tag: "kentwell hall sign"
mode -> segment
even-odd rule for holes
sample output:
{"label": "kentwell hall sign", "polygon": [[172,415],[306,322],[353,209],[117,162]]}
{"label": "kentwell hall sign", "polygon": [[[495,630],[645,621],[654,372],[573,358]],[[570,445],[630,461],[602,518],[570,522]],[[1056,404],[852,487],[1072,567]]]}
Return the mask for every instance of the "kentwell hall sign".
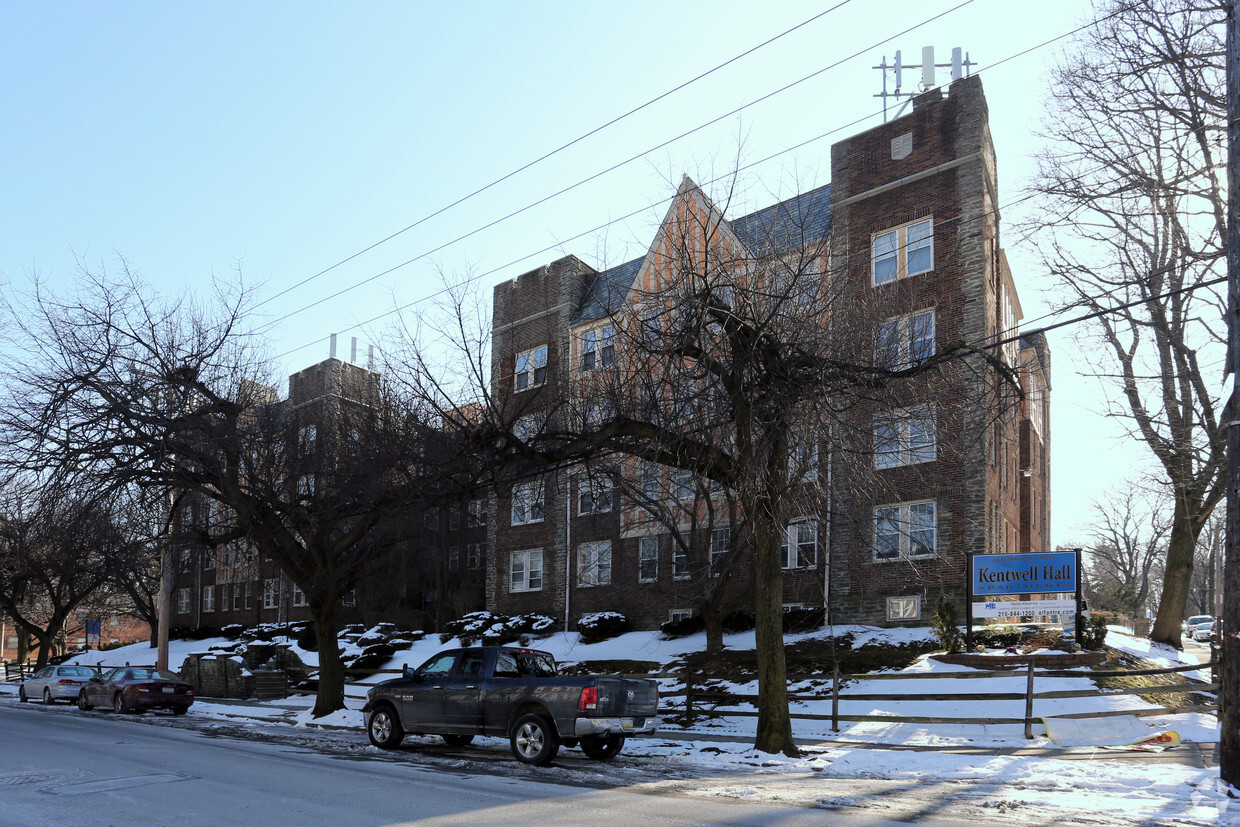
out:
{"label": "kentwell hall sign", "polygon": [[973,592],[974,596],[993,595],[1076,592],[1077,556],[1075,552],[1061,553],[984,555],[973,555]]}

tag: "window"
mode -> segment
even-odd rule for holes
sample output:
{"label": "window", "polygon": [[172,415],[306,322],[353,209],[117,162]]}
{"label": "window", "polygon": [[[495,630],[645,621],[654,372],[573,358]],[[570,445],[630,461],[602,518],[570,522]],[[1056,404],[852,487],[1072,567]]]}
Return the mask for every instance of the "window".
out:
{"label": "window", "polygon": [[245,584],[245,589],[244,608],[248,610],[252,608],[253,604],[253,582],[248,580]]}
{"label": "window", "polygon": [[609,325],[603,327],[585,331],[582,335],[581,340],[580,362],[581,370],[588,371],[614,364],[616,352],[615,343],[615,330],[613,326]]}
{"label": "window", "polygon": [[544,499],[543,482],[540,480],[514,485],[512,492],[511,515],[511,524],[515,526],[543,521],[544,517],[543,511]]}
{"label": "window", "polygon": [[300,498],[305,498],[312,497],[315,491],[315,475],[303,475],[297,479],[297,492]]}
{"label": "window", "polygon": [[882,469],[933,461],[937,455],[934,411],[932,406],[920,406],[899,411],[877,420],[874,429],[875,439],[874,456],[875,468]]}
{"label": "window", "polygon": [[[243,584],[238,582],[233,584],[232,603],[232,609],[235,611],[242,609],[242,596]],[[245,583],[245,589],[248,593],[250,583]]]}
{"label": "window", "polygon": [[903,557],[927,557],[936,555],[937,531],[936,503],[932,502],[921,502],[876,507],[875,512],[875,559],[880,560],[891,560]]}
{"label": "window", "polygon": [[477,569],[483,567],[485,560],[485,544],[479,543],[471,543],[467,545],[467,566],[471,569]]}
{"label": "window", "polygon": [[673,472],[673,496],[680,501],[684,501],[692,499],[695,493],[694,476],[691,470],[683,469],[675,469]]}
{"label": "window", "polygon": [[674,622],[684,620],[693,616],[695,611],[691,609],[674,609],[669,610],[668,617],[669,622]]}
{"label": "window", "polygon": [[726,566],[731,547],[731,528],[714,529],[711,534],[710,551],[710,569],[713,576],[718,576]]}
{"label": "window", "polygon": [[652,502],[657,502],[662,499],[661,494],[660,466],[652,463],[643,464],[642,470],[641,485],[641,490],[643,498]]}
{"label": "window", "polygon": [[520,417],[513,424],[512,430],[515,437],[523,442],[530,442],[540,434],[546,424],[546,413],[537,413]]}
{"label": "window", "polygon": [[541,590],[543,583],[543,550],[536,550],[512,552],[510,560],[510,592],[520,592]]}
{"label": "window", "polygon": [[308,605],[305,595],[301,588],[293,584],[292,591],[292,606],[299,607]]}
{"label": "window", "polygon": [[657,580],[658,572],[658,538],[653,536],[639,538],[638,582],[653,582]]}
{"label": "window", "polygon": [[460,513],[458,508],[454,505],[448,509],[448,530],[453,531],[460,529]]}
{"label": "window", "polygon": [[264,580],[263,589],[263,608],[269,609],[278,607],[279,594],[278,579],[271,578]]}
{"label": "window", "polygon": [[794,437],[795,441],[789,451],[789,478],[807,482],[815,481],[818,477],[818,469],[819,449],[816,437],[810,436],[808,437]]}
{"label": "window", "polygon": [[342,605],[346,607],[352,607],[356,606],[356,590],[351,590],[342,596]]}
{"label": "window", "polygon": [[874,285],[879,285],[933,270],[933,219],[924,219],[873,235],[872,241],[872,280]]}
{"label": "window", "polygon": [[545,382],[548,356],[547,345],[519,353],[516,358],[516,365],[514,378],[515,388],[518,392],[541,385]]}
{"label": "window", "polygon": [[680,533],[679,541],[673,544],[673,577],[677,579],[684,579],[690,577],[689,562],[689,552],[692,542],[692,536],[687,533]]}
{"label": "window", "polygon": [[299,429],[299,443],[300,449],[304,452],[309,453],[314,451],[316,447],[317,433],[316,425],[308,425]]}
{"label": "window", "polygon": [[221,611],[227,611],[229,608],[229,604],[230,584],[225,583],[219,586],[220,593],[219,598],[219,607]]}
{"label": "window", "polygon": [[460,566],[460,550],[458,546],[451,546],[448,550],[448,554],[447,561],[449,570],[456,571]]}
{"label": "window", "polygon": [[921,595],[912,595],[911,596],[891,597],[886,598],[886,616],[888,621],[917,620],[921,618]]}
{"label": "window", "polygon": [[806,520],[793,523],[786,529],[781,549],[781,568],[786,569],[804,568],[816,565],[817,560],[818,522],[814,520]]}
{"label": "window", "polygon": [[578,586],[594,586],[610,584],[612,559],[611,544],[608,540],[600,542],[581,544],[578,548]]}
{"label": "window", "polygon": [[216,566],[216,557],[214,549],[208,549],[203,552],[202,565],[203,570],[214,570]]}
{"label": "window", "polygon": [[203,613],[213,612],[215,608],[215,586],[205,586],[202,595]]}
{"label": "window", "polygon": [[188,614],[190,610],[190,606],[191,592],[190,588],[186,587],[177,589],[177,612],[180,614]]}
{"label": "window", "polygon": [[607,512],[612,509],[612,483],[610,479],[605,477],[584,477],[579,480],[578,499],[578,515]]}
{"label": "window", "polygon": [[472,499],[468,505],[468,515],[467,524],[471,527],[485,527],[487,523],[488,512],[487,505],[487,501],[482,499]]}
{"label": "window", "polygon": [[881,323],[878,330],[878,351],[876,355],[878,363],[893,369],[900,369],[918,364],[932,357],[936,353],[935,330],[935,315],[932,309],[890,319]]}

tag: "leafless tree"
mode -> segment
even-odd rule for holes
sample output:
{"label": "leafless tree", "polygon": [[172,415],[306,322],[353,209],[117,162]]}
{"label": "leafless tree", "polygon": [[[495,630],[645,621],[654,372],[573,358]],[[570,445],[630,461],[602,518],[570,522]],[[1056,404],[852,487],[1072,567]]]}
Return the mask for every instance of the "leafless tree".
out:
{"label": "leafless tree", "polygon": [[1077,52],[1065,55],[1052,74],[1043,136],[1048,142],[1034,187],[1040,196],[1028,227],[1047,269],[1059,275],[1067,306],[1103,313],[1080,335],[1082,354],[1112,393],[1105,413],[1120,420],[1154,454],[1171,495],[1171,517],[1164,586],[1151,638],[1178,647],[1197,538],[1223,493],[1224,436],[1219,427],[1218,381],[1224,354],[1224,305],[1220,292],[1208,285],[1221,275],[1225,259],[1225,165],[1224,4],[1215,0],[1127,0],[1098,4],[1099,23],[1084,32]]}
{"label": "leafless tree", "polygon": [[165,514],[189,515],[182,526],[200,545],[214,549],[242,539],[273,560],[304,593],[319,639],[319,691],[313,714],[321,716],[343,707],[343,668],[337,643],[338,609],[366,564],[394,532],[386,530],[415,491],[426,490],[414,481],[425,469],[419,451],[424,430],[414,416],[385,394],[376,374],[356,368],[340,380],[347,390],[313,412],[277,396],[254,339],[245,332],[248,293],[237,283],[219,284],[214,300],[200,304],[190,298],[158,299],[127,271],[118,278],[84,271],[79,292],[63,298],[42,292],[15,318],[36,349],[8,379],[0,419],[8,463],[67,475],[87,473],[111,490],[141,489],[156,498],[172,498]]}
{"label": "leafless tree", "polygon": [[1147,605],[1152,593],[1156,592],[1170,527],[1165,503],[1155,494],[1134,486],[1129,486],[1114,492],[1104,500],[1093,501],[1093,510],[1096,520],[1092,528],[1093,541],[1086,549],[1088,574],[1091,585],[1091,609],[1116,611],[1135,616]]}

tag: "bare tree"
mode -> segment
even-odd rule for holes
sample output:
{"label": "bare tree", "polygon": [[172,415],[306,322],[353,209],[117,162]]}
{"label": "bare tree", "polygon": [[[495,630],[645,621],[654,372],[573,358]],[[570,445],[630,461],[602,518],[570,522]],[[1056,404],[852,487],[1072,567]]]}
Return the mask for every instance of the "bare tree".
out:
{"label": "bare tree", "polygon": [[30,468],[48,468],[67,474],[84,468],[113,490],[136,488],[173,500],[166,513],[188,516],[182,528],[208,549],[243,540],[274,561],[304,593],[319,639],[319,691],[314,712],[318,717],[343,707],[343,668],[337,643],[338,609],[366,565],[394,532],[384,530],[422,486],[421,425],[384,393],[376,373],[333,362],[342,391],[316,407],[278,398],[244,325],[247,294],[238,285],[221,285],[214,304],[203,307],[189,299],[159,300],[127,272],[119,280],[86,272],[80,294],[63,299],[42,293],[20,318],[27,340],[41,345],[9,380],[1,418],[9,461]]}
{"label": "bare tree", "polygon": [[1157,587],[1170,526],[1165,503],[1156,495],[1132,485],[1114,492],[1104,500],[1095,500],[1092,505],[1096,520],[1092,529],[1093,541],[1086,551],[1088,572],[1092,590],[1091,607],[1098,610],[1116,611],[1135,616],[1144,608]]}
{"label": "bare tree", "polygon": [[1219,402],[1212,372],[1222,368],[1225,306],[1219,292],[1207,285],[1219,277],[1224,262],[1226,193],[1222,177],[1226,150],[1223,34],[1224,4],[1213,0],[1126,0],[1099,4],[1100,22],[1086,31],[1076,53],[1064,57],[1052,75],[1043,135],[1051,144],[1042,154],[1034,189],[1040,195],[1029,227],[1046,268],[1058,275],[1069,305],[1101,313],[1081,337],[1083,354],[1112,393],[1106,413],[1121,420],[1155,457],[1172,498],[1164,588],[1151,638],[1178,647],[1197,538],[1223,493],[1224,436],[1218,421]]}

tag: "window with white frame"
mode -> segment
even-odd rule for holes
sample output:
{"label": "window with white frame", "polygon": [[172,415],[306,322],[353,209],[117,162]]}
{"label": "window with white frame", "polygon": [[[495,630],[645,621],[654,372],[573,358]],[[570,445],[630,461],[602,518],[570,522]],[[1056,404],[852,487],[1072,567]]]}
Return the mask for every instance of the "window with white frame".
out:
{"label": "window with white frame", "polygon": [[807,482],[815,481],[818,477],[819,448],[816,436],[806,436],[796,437],[789,451],[789,478]]}
{"label": "window with white frame", "polygon": [[641,492],[644,499],[656,503],[662,499],[661,482],[661,467],[653,463],[643,463],[641,470]]}
{"label": "window with white frame", "polygon": [[203,613],[215,611],[215,586],[207,586],[203,588],[202,597],[202,603]]}
{"label": "window with white frame", "polygon": [[467,553],[466,562],[469,569],[477,569],[483,567],[485,560],[485,544],[481,543],[471,543],[466,546]]}
{"label": "window with white frame", "polygon": [[541,385],[546,381],[548,355],[548,347],[544,345],[518,354],[516,358],[514,376],[514,389],[519,392]]}
{"label": "window with white frame", "polygon": [[297,492],[300,498],[305,498],[312,497],[315,491],[315,475],[311,474],[307,474],[299,477],[297,480]]}
{"label": "window with white frame", "polygon": [[301,588],[293,584],[292,589],[292,606],[299,607],[308,605],[305,595]]}
{"label": "window with white frame", "polygon": [[584,587],[606,585],[611,583],[612,551],[610,541],[603,541],[582,544],[578,546],[578,585]]}
{"label": "window with white frame", "polygon": [[935,314],[933,310],[927,310],[888,319],[879,324],[877,342],[877,363],[893,369],[900,369],[919,364],[932,357],[936,352],[935,329]]}
{"label": "window with white frame", "polygon": [[781,548],[781,568],[786,569],[807,568],[817,564],[818,520],[802,520],[790,524],[785,531]]}
{"label": "window with white frame", "polygon": [[638,582],[653,582],[657,580],[658,574],[658,555],[659,541],[657,536],[647,536],[639,539],[638,570]]}
{"label": "window with white frame", "polygon": [[935,502],[929,501],[879,506],[875,508],[875,558],[879,561],[936,556],[937,550],[937,511]]}
{"label": "window with white frame", "polygon": [[692,617],[695,613],[693,609],[671,609],[668,613],[668,618],[669,622],[674,622],[684,620]]}
{"label": "window with white frame", "polygon": [[731,528],[720,528],[712,530],[710,545],[710,569],[713,576],[718,576],[726,566],[731,549]]}
{"label": "window with white frame", "polygon": [[187,587],[177,589],[177,612],[180,614],[188,614],[190,610],[191,590]]}
{"label": "window with white frame", "polygon": [[516,592],[537,591],[542,589],[543,583],[543,549],[516,551],[511,553],[510,560],[510,592]]}
{"label": "window with white frame", "polygon": [[203,552],[202,565],[203,570],[214,570],[216,567],[216,554],[214,549],[207,549]]}
{"label": "window with white frame", "polygon": [[454,505],[448,508],[448,530],[455,531],[460,528],[460,515],[459,508]]}
{"label": "window with white frame", "polygon": [[448,568],[451,572],[460,568],[460,550],[459,546],[450,546],[448,550],[447,561]]}
{"label": "window with white frame", "polygon": [[471,499],[468,505],[468,511],[467,524],[471,527],[485,527],[487,523],[488,511],[486,499]]}
{"label": "window with white frame", "polygon": [[679,536],[679,542],[673,543],[673,577],[677,579],[684,579],[690,577],[689,556],[689,550],[692,544],[692,535],[682,532]]}
{"label": "window with white frame", "polygon": [[582,371],[588,371],[614,364],[616,356],[616,333],[614,327],[610,325],[592,329],[582,332],[580,340],[580,366]]}
{"label": "window with white frame", "polygon": [[279,600],[279,580],[274,578],[264,579],[263,588],[263,609],[277,608]]}
{"label": "window with white frame", "polygon": [[875,286],[933,270],[933,220],[928,218],[913,222],[876,234],[872,238],[872,281]]}
{"label": "window with white frame", "polygon": [[679,501],[684,501],[691,500],[695,494],[694,476],[691,470],[678,468],[673,471],[673,497]]}
{"label": "window with white frame", "polygon": [[248,610],[253,608],[253,582],[248,580],[245,584],[244,609]]}
{"label": "window with white frame", "polygon": [[934,461],[937,455],[935,414],[933,405],[924,405],[900,410],[876,419],[874,430],[874,459],[876,468],[881,469]]}
{"label": "window with white frame", "polygon": [[[242,598],[243,584],[239,582],[233,584],[232,604],[232,608],[235,612],[242,608]],[[248,592],[249,584],[248,582],[245,584],[245,588]]]}
{"label": "window with white frame", "polygon": [[219,607],[221,611],[228,611],[229,607],[230,583],[224,583],[219,586]]}
{"label": "window with white frame", "polygon": [[342,596],[342,606],[348,607],[352,607],[356,606],[356,590],[351,590]]}
{"label": "window with white frame", "polygon": [[579,515],[607,512],[612,509],[612,481],[606,477],[581,477],[578,482],[578,511]]}
{"label": "window with white frame", "polygon": [[542,479],[515,485],[512,490],[511,505],[511,524],[515,526],[533,523],[542,522],[544,518],[544,491]]}

